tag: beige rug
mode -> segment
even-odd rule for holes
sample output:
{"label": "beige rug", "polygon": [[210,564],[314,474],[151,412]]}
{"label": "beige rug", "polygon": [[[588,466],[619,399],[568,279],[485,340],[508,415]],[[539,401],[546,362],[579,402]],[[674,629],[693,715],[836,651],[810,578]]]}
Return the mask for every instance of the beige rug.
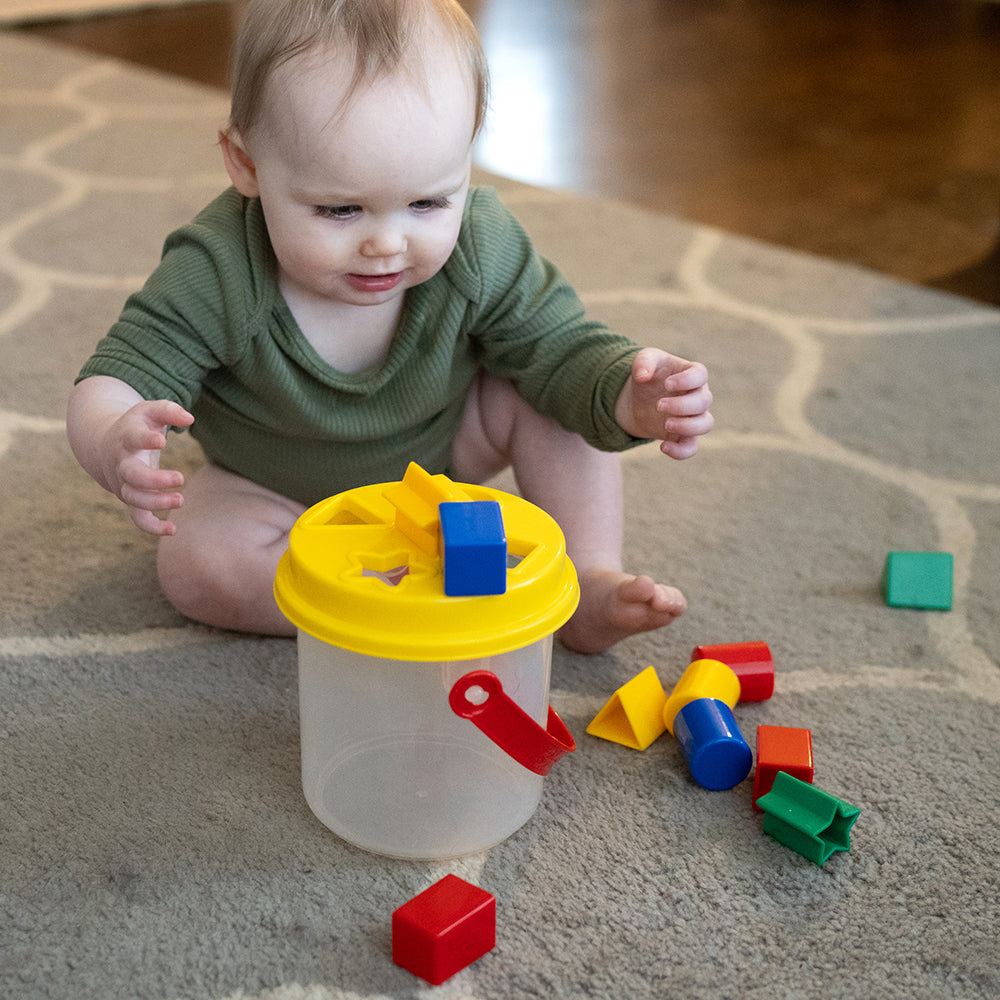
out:
{"label": "beige rug", "polygon": [[83,17],[153,7],[163,7],[202,2],[202,0],[69,0],[0,0],[0,24],[9,25],[42,20]]}
{"label": "beige rug", "polygon": [[[580,746],[551,770],[535,818],[501,846],[455,863],[394,862],[347,846],[310,815],[300,788],[296,654],[292,641],[251,638],[192,626],[166,604],[155,586],[153,545],[74,463],[63,434],[64,403],[75,371],[157,258],[164,233],[199,209],[225,183],[214,134],[227,109],[222,93],[0,32],[0,771],[0,996],[28,1000],[664,1000],[870,1000],[994,1000],[1000,993],[1000,390],[1000,311],[620,205],[494,181],[545,251],[565,267],[594,312],[639,339],[705,360],[711,370],[718,424],[696,459],[678,465],[645,448],[627,458],[627,564],[681,585],[691,609],[675,626],[589,658],[556,651],[551,698]],[[811,728],[818,785],[861,809],[850,849],[818,867],[762,834],[748,780],[730,792],[708,792],[693,783],[675,740],[664,735],[643,753],[584,734],[611,692],[652,663],[666,686],[678,679],[696,643],[767,640],[779,672],[773,699],[736,708],[750,742],[759,723]],[[436,991],[391,963],[390,912],[449,871],[497,896],[497,948]],[[955,553],[955,607],[948,613],[887,608],[877,580],[888,549],[941,549]],[[175,440],[173,459],[188,467],[200,460],[188,439]]]}

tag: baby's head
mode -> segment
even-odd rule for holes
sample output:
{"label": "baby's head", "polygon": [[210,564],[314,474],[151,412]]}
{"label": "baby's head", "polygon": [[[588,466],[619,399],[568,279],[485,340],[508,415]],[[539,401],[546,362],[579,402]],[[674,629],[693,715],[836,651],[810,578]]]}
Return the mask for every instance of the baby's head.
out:
{"label": "baby's head", "polygon": [[247,198],[259,198],[278,268],[281,291],[295,312],[295,303],[349,305],[393,305],[406,290],[431,278],[444,266],[458,239],[470,178],[473,141],[485,113],[487,82],[485,62],[475,29],[455,0],[254,0],[236,47],[232,117],[221,137],[222,154],[235,188]]}
{"label": "baby's head", "polygon": [[354,60],[347,99],[360,87],[404,70],[417,78],[435,69],[429,61],[436,50],[425,51],[428,37],[449,42],[460,65],[467,74],[474,101],[473,139],[484,123],[488,101],[488,69],[477,31],[457,0],[252,0],[235,46],[232,63],[232,100],[229,128],[246,139],[260,123],[267,107],[268,85],[275,71],[290,61],[313,53],[334,52],[341,58]]}

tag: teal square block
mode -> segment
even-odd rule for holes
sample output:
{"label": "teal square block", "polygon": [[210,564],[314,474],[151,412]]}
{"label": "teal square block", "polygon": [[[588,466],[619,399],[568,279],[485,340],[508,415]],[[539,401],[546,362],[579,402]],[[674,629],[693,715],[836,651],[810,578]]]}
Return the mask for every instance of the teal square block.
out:
{"label": "teal square block", "polygon": [[882,589],[887,605],[901,607],[947,610],[952,609],[953,593],[953,557],[951,553],[927,552],[892,551],[887,555],[882,578]]}

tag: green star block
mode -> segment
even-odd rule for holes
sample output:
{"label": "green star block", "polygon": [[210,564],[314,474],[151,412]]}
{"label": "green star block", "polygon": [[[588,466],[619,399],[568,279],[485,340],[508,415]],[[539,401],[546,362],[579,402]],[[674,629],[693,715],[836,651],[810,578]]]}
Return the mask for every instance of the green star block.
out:
{"label": "green star block", "polygon": [[882,578],[882,591],[889,606],[945,610],[952,608],[953,557],[951,553],[892,551],[887,556]]}
{"label": "green star block", "polygon": [[793,777],[786,772],[777,772],[771,791],[757,800],[757,805],[764,811],[763,832],[820,866],[835,852],[850,850],[850,831],[860,813],[859,809],[813,785]]}

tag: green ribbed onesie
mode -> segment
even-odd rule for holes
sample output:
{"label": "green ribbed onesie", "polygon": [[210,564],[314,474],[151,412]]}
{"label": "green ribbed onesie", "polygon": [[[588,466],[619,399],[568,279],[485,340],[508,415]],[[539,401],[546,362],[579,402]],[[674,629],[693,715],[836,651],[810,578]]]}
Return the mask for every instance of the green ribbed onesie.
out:
{"label": "green ribbed onesie", "polygon": [[366,483],[399,480],[412,459],[434,474],[447,470],[467,391],[479,367],[511,381],[530,404],[604,450],[622,450],[640,442],[621,430],[613,419],[614,406],[638,347],[584,316],[583,305],[555,267],[534,251],[528,237],[491,189],[470,190],[456,247],[440,273],[407,291],[399,327],[384,363],[358,373],[342,373],[323,361],[302,334],[279,291],[276,266],[259,203],[229,188],[188,224],[167,237],[161,263],[141,290],[132,296],[77,378],[103,374],[123,380],[147,399],[174,399],[196,417],[191,431],[211,461],[307,505]]}

